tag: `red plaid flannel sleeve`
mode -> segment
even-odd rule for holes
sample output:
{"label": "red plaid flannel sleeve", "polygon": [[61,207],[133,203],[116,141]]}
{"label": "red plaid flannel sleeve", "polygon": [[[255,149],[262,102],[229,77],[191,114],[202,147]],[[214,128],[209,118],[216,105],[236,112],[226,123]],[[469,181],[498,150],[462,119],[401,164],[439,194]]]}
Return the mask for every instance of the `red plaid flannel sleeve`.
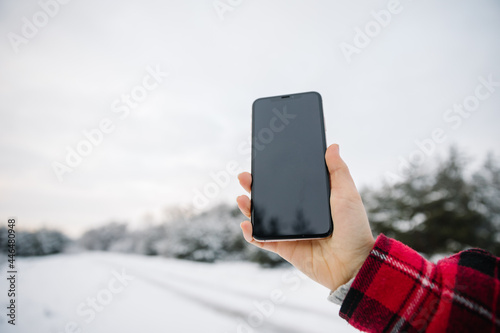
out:
{"label": "red plaid flannel sleeve", "polygon": [[374,332],[489,332],[500,331],[499,274],[499,259],[484,250],[476,249],[467,250],[441,260],[436,264],[427,261],[415,251],[403,244],[381,234],[377,239],[374,247],[355,279],[341,306],[340,316],[345,319],[353,326],[363,331]]}

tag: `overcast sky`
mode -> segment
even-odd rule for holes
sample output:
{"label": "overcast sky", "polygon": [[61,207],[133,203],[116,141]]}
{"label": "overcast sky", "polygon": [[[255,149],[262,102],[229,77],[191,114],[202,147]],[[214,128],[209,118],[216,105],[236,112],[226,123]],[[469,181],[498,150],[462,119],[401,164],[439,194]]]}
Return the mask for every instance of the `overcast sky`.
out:
{"label": "overcast sky", "polygon": [[[38,1],[4,0],[0,2],[0,185],[0,219],[6,223],[7,216],[16,216],[21,226],[32,228],[44,226],[60,228],[73,235],[91,227],[113,220],[141,224],[147,216],[158,223],[166,206],[193,204],[197,192],[208,188],[219,192],[205,203],[232,202],[241,192],[234,176],[227,185],[207,187],[213,173],[221,173],[231,160],[243,169],[249,169],[249,155],[242,148],[250,134],[251,103],[259,97],[315,90],[323,96],[328,143],[338,143],[358,186],[377,184],[390,173],[397,174],[401,158],[428,163],[453,142],[478,161],[490,150],[500,157],[500,87],[484,81],[500,82],[500,2],[492,0],[399,1],[304,1],[254,1],[108,0],[73,0],[56,8],[51,0],[42,0],[52,17],[43,13]],[[68,147],[74,149],[93,149],[74,168],[67,164]],[[437,129],[440,139],[431,155],[424,154],[415,141],[429,140]],[[103,121],[105,133],[89,148],[83,132],[98,128]],[[464,103],[472,110],[459,113],[451,108]],[[139,99],[126,102],[122,98],[132,94]],[[53,167],[58,165],[59,178]]]}

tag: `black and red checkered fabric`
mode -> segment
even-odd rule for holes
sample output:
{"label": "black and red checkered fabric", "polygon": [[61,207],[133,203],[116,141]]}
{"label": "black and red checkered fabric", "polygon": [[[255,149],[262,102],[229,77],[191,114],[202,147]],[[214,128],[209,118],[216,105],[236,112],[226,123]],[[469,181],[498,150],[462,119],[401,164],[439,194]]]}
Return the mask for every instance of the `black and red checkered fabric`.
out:
{"label": "black and red checkered fabric", "polygon": [[500,262],[498,258],[481,249],[470,249],[445,258],[434,264],[426,260],[414,250],[393,239],[380,235],[377,239],[374,247],[355,279],[341,307],[340,315],[353,326],[363,331],[374,332],[500,332],[500,306],[499,299],[500,287],[499,274]]}

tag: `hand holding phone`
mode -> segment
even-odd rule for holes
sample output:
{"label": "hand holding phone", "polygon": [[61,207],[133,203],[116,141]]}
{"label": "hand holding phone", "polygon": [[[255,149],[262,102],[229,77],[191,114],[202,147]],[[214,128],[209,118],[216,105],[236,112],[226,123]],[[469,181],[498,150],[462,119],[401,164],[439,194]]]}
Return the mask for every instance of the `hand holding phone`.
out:
{"label": "hand holding phone", "polygon": [[[338,145],[331,145],[327,150],[325,156],[329,174],[331,193],[330,202],[332,217],[335,225],[332,237],[321,239],[280,242],[259,242],[252,237],[252,225],[250,221],[241,222],[241,228],[246,241],[258,247],[278,254],[312,279],[333,291],[354,277],[368,256],[375,242],[371,233],[367,216],[360,196],[351,177],[348,167],[340,157]],[[250,218],[251,214],[250,200],[248,196],[242,195],[237,198],[238,205],[243,214]],[[246,171],[238,176],[240,183],[245,190],[250,193],[252,184],[252,175]]]}

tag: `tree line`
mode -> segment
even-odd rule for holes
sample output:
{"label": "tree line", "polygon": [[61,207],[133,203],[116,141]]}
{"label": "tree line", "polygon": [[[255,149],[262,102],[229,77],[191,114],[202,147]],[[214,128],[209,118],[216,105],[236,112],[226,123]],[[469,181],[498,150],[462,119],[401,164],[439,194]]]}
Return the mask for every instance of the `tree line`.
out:
{"label": "tree line", "polygon": [[[480,247],[500,256],[500,167],[493,155],[489,154],[481,165],[474,170],[470,168],[471,161],[452,146],[445,158],[436,158],[433,168],[414,168],[408,171],[400,181],[391,184],[387,183],[361,191],[374,236],[383,233],[404,243],[427,256],[452,253],[471,247]],[[243,239],[239,226],[244,217],[235,206],[220,205],[196,216],[180,210],[170,216],[166,222],[132,231],[126,223],[113,222],[87,231],[81,237],[72,240],[57,230],[18,231],[16,236],[17,252],[19,256],[33,256],[60,253],[71,247],[87,250],[133,253],[207,262],[222,260],[247,260],[270,266],[284,263],[278,256],[249,245]],[[0,251],[7,252],[7,230],[4,226],[0,231]]]}

